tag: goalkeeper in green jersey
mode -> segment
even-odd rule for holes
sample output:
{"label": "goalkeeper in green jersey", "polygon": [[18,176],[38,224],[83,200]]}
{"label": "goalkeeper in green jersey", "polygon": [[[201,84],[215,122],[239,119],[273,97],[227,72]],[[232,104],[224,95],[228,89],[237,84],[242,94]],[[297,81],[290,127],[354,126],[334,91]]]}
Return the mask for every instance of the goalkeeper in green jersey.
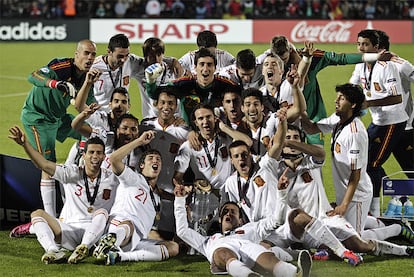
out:
{"label": "goalkeeper in green jersey", "polygon": [[[56,162],[55,145],[55,140],[62,142],[68,137],[80,139],[80,135],[71,128],[71,123],[73,116],[67,113],[67,108],[76,96],[76,92],[81,88],[83,84],[96,55],[96,44],[89,40],[83,40],[78,43],[75,53],[74,58],[56,58],[51,61],[45,66],[33,72],[29,75],[28,80],[33,86],[26,99],[21,114],[21,120],[26,131],[28,140],[32,146],[48,160]],[[45,211],[53,216],[56,216],[56,194],[55,182],[47,173],[42,172],[40,184],[41,196]],[[93,78],[101,73],[92,71],[88,74],[88,78]],[[91,90],[89,99],[93,99],[93,91]]]}

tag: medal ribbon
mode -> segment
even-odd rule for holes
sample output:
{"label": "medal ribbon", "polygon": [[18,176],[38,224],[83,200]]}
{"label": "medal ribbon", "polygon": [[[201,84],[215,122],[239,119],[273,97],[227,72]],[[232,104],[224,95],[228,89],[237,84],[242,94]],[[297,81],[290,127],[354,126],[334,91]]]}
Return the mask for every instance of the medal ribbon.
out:
{"label": "medal ribbon", "polygon": [[85,184],[86,193],[87,199],[90,205],[93,206],[94,203],[98,192],[101,179],[101,169],[99,172],[95,186],[94,192],[93,195],[91,195],[89,187],[88,176],[86,175],[86,171],[84,167],[83,170],[83,176]]}
{"label": "medal ribbon", "polygon": [[242,187],[240,177],[240,175],[237,171],[237,178],[239,197],[240,201],[244,200],[246,204],[249,208],[251,208],[251,204],[250,200],[245,196],[247,196],[247,192],[249,188],[251,177],[255,175],[259,169],[256,163],[253,168],[250,170],[248,178],[246,181],[246,182],[242,189]]}
{"label": "medal ribbon", "polygon": [[[150,195],[153,206],[157,214],[160,212],[160,204],[156,202],[151,185],[149,184],[148,180],[146,180],[150,190]],[[145,176],[144,177],[145,179]]]}
{"label": "medal ribbon", "polygon": [[334,153],[334,146],[336,141],[343,129],[344,128],[350,123],[352,122],[355,117],[353,116],[352,116],[342,124],[338,123],[335,127],[333,132],[332,135],[331,152]]}
{"label": "medal ribbon", "polygon": [[203,144],[202,142],[203,147],[208,159],[209,163],[212,168],[215,168],[216,164],[217,164],[218,152],[220,141],[218,135],[216,135],[215,140],[214,158],[213,160],[211,156],[208,148],[207,141],[205,140],[203,140]]}
{"label": "medal ribbon", "polygon": [[122,65],[121,68],[120,66],[114,81],[112,74],[112,71],[109,65],[106,60],[107,70],[108,68],[108,74],[109,74],[114,90],[116,87],[116,82],[117,84],[119,80],[119,87],[123,86],[122,85],[121,80],[123,78],[119,78],[122,76]]}

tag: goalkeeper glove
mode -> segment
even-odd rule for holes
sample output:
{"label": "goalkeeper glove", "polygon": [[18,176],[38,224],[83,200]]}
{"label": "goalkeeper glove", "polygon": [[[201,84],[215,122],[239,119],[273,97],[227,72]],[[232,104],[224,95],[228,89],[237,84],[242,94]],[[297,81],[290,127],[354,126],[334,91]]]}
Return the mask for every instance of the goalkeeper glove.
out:
{"label": "goalkeeper glove", "polygon": [[156,63],[149,66],[145,69],[145,75],[147,83],[151,84],[155,82],[158,77],[162,74],[164,69],[163,68],[161,64],[157,63]]}
{"label": "goalkeeper glove", "polygon": [[55,88],[59,90],[64,93],[69,94],[71,98],[76,98],[77,91],[76,90],[74,86],[69,82],[64,81],[60,81],[52,80],[49,85],[51,88]]}

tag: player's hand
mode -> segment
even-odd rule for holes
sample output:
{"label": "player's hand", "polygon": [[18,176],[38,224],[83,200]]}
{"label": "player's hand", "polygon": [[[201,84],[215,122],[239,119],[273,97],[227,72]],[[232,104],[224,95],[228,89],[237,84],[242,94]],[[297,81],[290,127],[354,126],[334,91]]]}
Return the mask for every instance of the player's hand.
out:
{"label": "player's hand", "polygon": [[286,120],[287,118],[287,107],[283,107],[276,111],[277,118],[278,117],[280,122],[282,122]]}
{"label": "player's hand", "polygon": [[175,76],[181,77],[182,76],[185,74],[185,71],[182,66],[176,58],[173,58],[173,68]]}
{"label": "player's hand", "polygon": [[187,124],[185,120],[183,118],[179,117],[175,117],[173,124],[175,126],[187,126]]}
{"label": "player's hand", "polygon": [[9,129],[10,135],[8,135],[8,139],[9,138],[15,141],[17,144],[22,145],[25,143],[25,135],[23,131],[16,125]]}
{"label": "player's hand", "polygon": [[301,54],[306,57],[312,57],[314,52],[315,51],[313,42],[309,41],[305,41],[304,44],[304,48],[302,50]]}
{"label": "player's hand", "polygon": [[291,85],[293,86],[297,86],[300,80],[300,77],[298,72],[297,71],[297,66],[295,64],[291,64],[291,66],[288,72],[287,73],[286,78]]}
{"label": "player's hand", "polygon": [[97,111],[97,110],[102,106],[97,103],[91,103],[90,105],[86,107],[83,111],[84,115],[86,115],[88,117]]}
{"label": "player's hand", "polygon": [[286,167],[286,168],[283,172],[279,178],[278,183],[278,188],[279,190],[283,190],[287,188],[289,185],[289,179],[286,175],[288,170],[289,170],[289,167]]}
{"label": "player's hand", "polygon": [[347,206],[342,204],[337,206],[334,209],[328,212],[327,213],[328,216],[333,216],[335,215],[344,216],[347,210]]}
{"label": "player's hand", "polygon": [[202,149],[202,145],[197,132],[192,130],[192,131],[189,132],[187,139],[189,141],[191,148],[192,148],[197,151],[200,151]]}
{"label": "player's hand", "polygon": [[177,197],[183,197],[188,195],[192,190],[192,186],[186,186],[177,181],[174,177],[173,179],[174,189],[174,195]]}
{"label": "player's hand", "polygon": [[378,61],[392,61],[397,59],[398,58],[398,54],[397,56],[396,54],[389,51],[387,51],[383,50],[379,52]]}
{"label": "player's hand", "polygon": [[147,83],[151,84],[155,82],[158,77],[162,75],[164,69],[162,65],[158,63],[154,63],[146,68],[145,71],[145,75]]}
{"label": "player's hand", "polygon": [[156,133],[155,131],[150,130],[142,133],[142,134],[138,139],[142,144],[140,145],[146,145],[150,143],[155,137]]}
{"label": "player's hand", "polygon": [[102,73],[99,69],[93,68],[86,73],[85,82],[92,84],[98,80]]}
{"label": "player's hand", "polygon": [[75,88],[70,82],[62,81],[58,81],[56,84],[56,88],[65,94],[69,94],[71,97],[72,98],[76,98],[76,96],[77,92]]}

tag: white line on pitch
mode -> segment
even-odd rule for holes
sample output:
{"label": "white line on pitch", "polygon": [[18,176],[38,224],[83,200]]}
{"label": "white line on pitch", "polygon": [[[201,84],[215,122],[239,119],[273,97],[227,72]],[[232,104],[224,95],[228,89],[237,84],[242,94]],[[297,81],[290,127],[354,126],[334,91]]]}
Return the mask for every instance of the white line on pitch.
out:
{"label": "white line on pitch", "polygon": [[24,96],[28,94],[28,92],[23,92],[19,93],[12,93],[8,94],[0,95],[0,98],[17,97],[20,96]]}
{"label": "white line on pitch", "polygon": [[17,80],[27,80],[27,78],[18,76],[12,76],[4,75],[0,75],[0,78],[8,79]]}

